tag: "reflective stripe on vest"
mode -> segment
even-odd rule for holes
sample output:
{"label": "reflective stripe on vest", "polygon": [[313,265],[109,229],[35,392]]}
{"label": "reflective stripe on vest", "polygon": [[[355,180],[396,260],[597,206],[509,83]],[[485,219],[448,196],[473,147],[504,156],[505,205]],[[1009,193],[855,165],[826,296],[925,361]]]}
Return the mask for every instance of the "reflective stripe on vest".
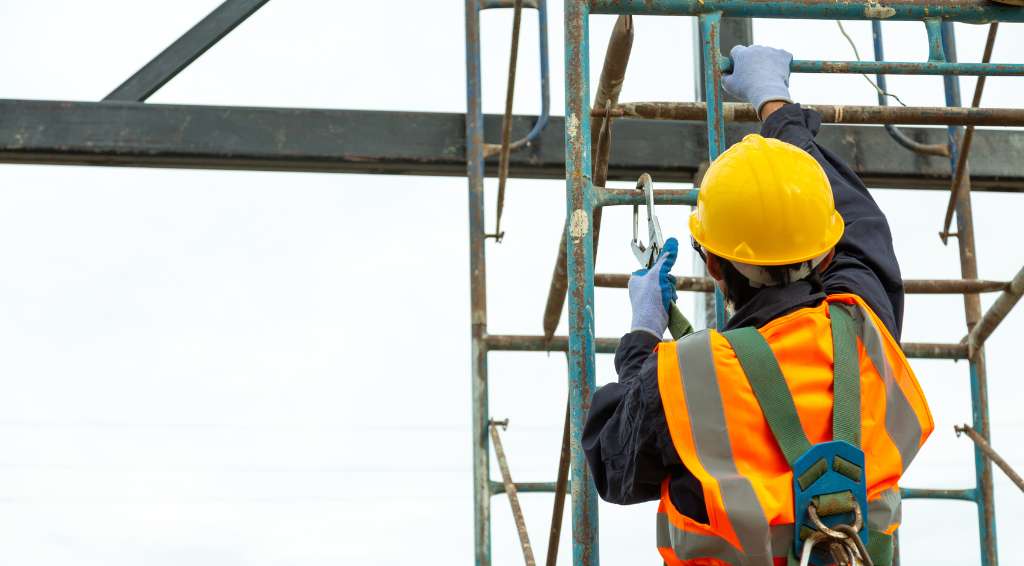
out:
{"label": "reflective stripe on vest", "polygon": [[704,330],[677,342],[677,357],[680,368],[686,363],[687,379],[682,380],[688,411],[696,425],[692,427],[697,455],[706,471],[717,479],[725,510],[746,558],[752,564],[764,563],[766,558],[770,564],[771,550],[768,526],[764,513],[749,480],[737,471],[728,435],[723,434],[727,429],[722,401],[710,347],[710,331]]}
{"label": "reflective stripe on vest", "polygon": [[[757,447],[768,432],[757,402],[743,384],[746,380],[735,358],[730,359],[722,349],[726,340],[712,331],[699,331],[659,351],[659,386],[673,443],[683,462],[701,483],[710,523],[705,526],[683,518],[673,506],[665,487],[658,516],[658,545],[669,563],[771,566],[773,557],[787,557],[792,542],[792,474],[776,444],[764,447],[763,457]],[[860,299],[851,295],[829,296],[828,302],[841,304],[852,314],[861,346],[861,377],[872,396],[863,400],[869,503],[867,522],[871,530],[891,534],[900,523],[900,489],[894,485],[934,426],[923,395],[896,342]],[[831,369],[820,366],[825,360],[820,352],[831,348],[831,339],[817,340],[827,326],[827,304],[774,321],[761,330],[772,346],[772,336],[779,340],[789,361],[779,359],[784,374],[807,366],[820,404],[821,389]],[[811,442],[822,442],[830,429],[818,428]],[[809,340],[806,357],[800,350],[805,331]],[[800,418],[821,419],[822,408]],[[731,444],[749,438],[758,444],[741,443],[737,452]],[[725,356],[717,367],[713,351]],[[749,430],[730,430],[729,426],[751,427]],[[793,391],[802,414],[798,389]],[[723,405],[723,396],[729,398],[731,405]],[[758,419],[748,419],[745,415],[756,414]]]}
{"label": "reflective stripe on vest", "polygon": [[859,335],[868,356],[877,371],[884,381],[886,393],[886,430],[900,452],[904,473],[918,451],[922,430],[915,413],[895,378],[895,373],[889,359],[885,354],[882,334],[869,312],[862,305],[857,305],[851,312],[859,330]]}
{"label": "reflective stripe on vest", "polygon": [[[724,546],[721,538],[683,530],[673,525],[668,516],[667,512],[659,511],[657,518],[657,544],[659,548],[673,550],[676,557],[681,561],[714,558],[730,564],[741,564],[745,558],[738,550],[728,544]],[[792,542],[793,530],[792,525],[779,525],[770,527],[771,556],[784,557],[788,555]]]}

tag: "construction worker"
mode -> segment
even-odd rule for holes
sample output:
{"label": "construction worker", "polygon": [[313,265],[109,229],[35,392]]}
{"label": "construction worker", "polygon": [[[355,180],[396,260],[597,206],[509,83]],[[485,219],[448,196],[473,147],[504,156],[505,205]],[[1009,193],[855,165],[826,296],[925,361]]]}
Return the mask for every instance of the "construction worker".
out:
{"label": "construction worker", "polygon": [[761,135],[750,134],[713,161],[703,178],[697,206],[690,218],[691,242],[724,296],[731,315],[724,329],[698,332],[674,342],[663,342],[669,303],[676,295],[671,270],[678,252],[678,241],[670,238],[654,267],[634,273],[628,284],[633,313],[631,332],[623,337],[614,358],[619,381],[601,387],[594,395],[581,440],[599,495],[608,502],[626,505],[658,499],[657,547],[667,565],[777,565],[799,560],[806,549],[813,564],[871,563],[884,566],[893,563],[893,534],[901,521],[898,480],[934,428],[928,405],[899,345],[904,297],[902,281],[886,218],[853,170],[815,141],[821,116],[792,102],[788,89],[790,53],[762,46],[733,48],[733,73],[722,78],[725,91],[754,105],[762,120]]}

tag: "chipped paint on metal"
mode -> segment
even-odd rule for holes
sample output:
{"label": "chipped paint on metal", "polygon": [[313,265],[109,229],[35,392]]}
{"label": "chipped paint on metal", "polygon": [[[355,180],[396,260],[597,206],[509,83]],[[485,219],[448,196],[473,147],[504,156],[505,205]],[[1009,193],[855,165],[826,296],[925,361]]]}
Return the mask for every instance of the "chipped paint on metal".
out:
{"label": "chipped paint on metal", "polygon": [[896,12],[894,8],[882,5],[876,2],[868,2],[864,8],[864,16],[869,19],[887,19],[895,16]]}
{"label": "chipped paint on metal", "polygon": [[579,242],[589,231],[589,217],[585,211],[581,209],[576,209],[572,214],[570,220],[569,233],[574,242]]}
{"label": "chipped paint on metal", "polygon": [[580,122],[575,115],[570,115],[567,120],[566,125],[566,129],[568,134],[570,138],[576,138],[579,134],[579,130]]}

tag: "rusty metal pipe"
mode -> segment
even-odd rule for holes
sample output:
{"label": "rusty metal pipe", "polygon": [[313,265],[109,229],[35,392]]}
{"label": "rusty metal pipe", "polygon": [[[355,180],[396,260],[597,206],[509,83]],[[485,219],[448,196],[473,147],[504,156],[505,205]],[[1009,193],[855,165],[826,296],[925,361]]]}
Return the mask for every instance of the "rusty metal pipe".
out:
{"label": "rusty metal pipe", "polygon": [[[967,168],[967,162],[973,139],[975,127],[971,125],[966,128],[960,143],[959,155],[956,165],[954,178],[951,187],[951,192],[940,236],[944,244],[948,241],[949,231],[957,201],[963,186]],[[988,63],[991,59],[999,23],[994,21],[989,28],[982,59],[982,63]],[[978,77],[972,101],[972,108],[978,108],[980,103],[987,77],[983,75]]]}
{"label": "rusty metal pipe", "polygon": [[972,357],[1017,303],[1024,294],[1024,267],[1015,276],[1004,291],[978,321],[970,331],[967,337],[967,343]]}
{"label": "rusty metal pipe", "polygon": [[[1024,126],[1024,109],[1012,108],[913,107],[857,106],[803,104],[804,108],[816,110],[821,115],[823,123],[842,124],[886,124]],[[701,102],[634,102],[615,105],[609,112],[610,116],[658,120],[699,121],[706,117],[706,105]],[[759,122],[755,110],[751,105],[738,103],[723,103],[723,114],[726,121],[735,122]],[[591,113],[595,116],[603,116],[606,111],[596,106]]]}
{"label": "rusty metal pipe", "polygon": [[[532,351],[539,352],[568,351],[568,338],[564,336],[554,336],[549,339],[544,336],[520,335],[488,335],[486,339],[489,351]],[[926,343],[901,343],[902,348],[907,357],[914,358],[937,359],[967,359],[968,349],[966,344]],[[595,352],[601,354],[614,354],[619,342],[618,338],[603,338],[599,337],[594,339]]]}
{"label": "rusty metal pipe", "polygon": [[569,480],[568,476],[571,459],[570,440],[570,406],[568,398],[567,400],[558,469],[554,491],[554,499],[547,551],[546,566],[556,566],[564,509],[564,503],[568,489]]}
{"label": "rusty metal pipe", "polygon": [[961,433],[967,435],[989,459],[1005,472],[1011,481],[1024,491],[1024,479],[992,448],[990,444],[969,425],[965,424],[953,427],[959,437]]}
{"label": "rusty metal pipe", "polygon": [[[941,280],[925,279],[919,280],[904,280],[904,291],[909,294],[958,294],[995,292],[1007,290],[1010,286],[1010,282],[979,280]],[[694,292],[712,292],[714,288],[714,282],[711,278],[684,276],[676,276],[678,290]],[[627,288],[629,274],[617,274],[597,273],[595,277],[595,287],[616,288]]]}
{"label": "rusty metal pipe", "polygon": [[514,12],[510,53],[507,82],[505,110],[503,118],[499,165],[499,176],[495,231],[493,236],[497,242],[501,242],[503,235],[501,228],[501,221],[503,213],[506,188],[509,172],[512,118],[518,55],[522,13],[522,0],[513,0]]}
{"label": "rusty metal pipe", "polygon": [[489,424],[491,439],[497,458],[504,487],[504,491],[508,498],[518,533],[526,565],[531,566],[536,565],[533,553],[525,523],[525,519],[519,501],[516,485],[512,480],[510,471],[497,427],[507,427],[508,420],[500,421],[491,420]]}
{"label": "rusty metal pipe", "polygon": [[[618,101],[630,55],[634,36],[634,28],[631,16],[619,16],[612,30],[599,82],[595,95],[594,107],[605,109],[606,104],[615,105]],[[543,319],[544,336],[553,336],[562,314],[568,285],[567,272],[567,249],[566,232],[563,227],[556,263],[554,267]],[[603,143],[598,143],[604,124],[604,117],[592,118],[591,144],[598,149],[593,160],[593,185],[602,187],[607,180],[610,139]],[[594,249],[596,255],[601,219],[601,208],[596,208],[593,214],[593,227]]]}
{"label": "rusty metal pipe", "polygon": [[[506,8],[514,8],[516,0],[482,0],[480,10],[484,10]],[[522,0],[522,8],[539,9],[539,4],[538,0]]]}

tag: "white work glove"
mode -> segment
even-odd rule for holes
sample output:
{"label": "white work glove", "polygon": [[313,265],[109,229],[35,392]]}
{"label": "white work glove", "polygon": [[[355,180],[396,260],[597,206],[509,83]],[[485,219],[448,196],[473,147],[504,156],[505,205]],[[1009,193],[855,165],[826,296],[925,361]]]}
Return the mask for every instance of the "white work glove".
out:
{"label": "white work glove", "polygon": [[737,98],[748,102],[754,106],[760,117],[763,104],[772,101],[792,102],[788,88],[790,72],[790,64],[793,59],[793,55],[784,50],[755,45],[749,47],[738,45],[731,48],[730,57],[733,62],[732,73],[722,76],[722,86],[726,92]]}

